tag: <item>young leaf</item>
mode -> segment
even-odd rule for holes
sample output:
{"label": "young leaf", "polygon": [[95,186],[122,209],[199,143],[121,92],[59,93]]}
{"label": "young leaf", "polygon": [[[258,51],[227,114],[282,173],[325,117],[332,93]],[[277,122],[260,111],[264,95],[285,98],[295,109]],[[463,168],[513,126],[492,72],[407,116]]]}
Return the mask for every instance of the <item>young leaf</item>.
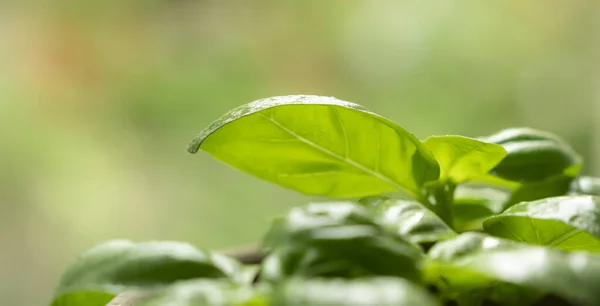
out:
{"label": "young leaf", "polygon": [[197,135],[189,146],[189,152],[194,153],[201,149],[208,152],[214,157],[236,168],[263,179],[308,195],[349,198],[375,195],[386,192],[399,190],[417,194],[424,183],[438,178],[439,168],[434,158],[417,138],[389,120],[366,110],[361,106],[329,97],[313,96],[283,96],[259,100],[235,109],[223,116]]}
{"label": "young leaf", "polygon": [[524,202],[511,207],[501,214],[486,219],[483,224],[485,231],[496,236],[527,243],[551,246],[566,250],[582,250],[600,252],[600,198],[593,196],[566,196],[550,198],[531,202]]}
{"label": "young leaf", "polygon": [[82,254],[72,262],[63,275],[54,296],[53,306],[65,305],[74,306],[103,306],[107,303],[106,299],[126,290],[139,288],[158,287],[164,286],[180,280],[200,278],[233,278],[238,270],[238,262],[221,255],[202,252],[188,244],[176,242],[158,242],[134,243],[127,241],[112,241],[94,247]]}
{"label": "young leaf", "polygon": [[437,306],[441,304],[422,288],[403,279],[388,277],[378,277],[353,280],[343,279],[290,279],[276,289],[273,305],[290,306],[307,306],[320,305],[335,306],[358,305],[399,306]]}
{"label": "young leaf", "polygon": [[414,201],[387,198],[383,197],[370,197],[362,199],[360,202],[367,206],[373,213],[376,221],[400,236],[404,237],[414,243],[428,243],[451,238],[457,234],[434,213],[418,202]]}
{"label": "young leaf", "polygon": [[[454,239],[438,243],[429,251],[430,258],[425,267],[426,279],[431,283],[438,285],[445,295],[457,297],[465,293],[481,290],[493,290],[508,284],[520,286],[522,290],[512,290],[513,294],[525,298],[539,297],[539,292],[549,293],[565,299],[576,305],[595,306],[600,298],[598,287],[600,280],[600,257],[591,253],[579,252],[569,253],[554,249],[527,245],[474,233],[465,233]],[[507,299],[514,299],[516,296],[496,295],[499,301],[493,301],[506,303]]]}
{"label": "young leaf", "polygon": [[195,280],[177,283],[159,292],[142,303],[138,306],[207,306],[211,305],[230,306],[269,306],[267,296],[262,290],[256,290],[249,286],[241,286],[230,282],[210,280]]}
{"label": "young leaf", "polygon": [[506,156],[506,150],[500,145],[482,142],[471,138],[460,136],[433,136],[428,138],[424,141],[424,145],[433,153],[440,166],[440,180],[449,179],[456,183],[461,183],[488,173],[491,170]]}

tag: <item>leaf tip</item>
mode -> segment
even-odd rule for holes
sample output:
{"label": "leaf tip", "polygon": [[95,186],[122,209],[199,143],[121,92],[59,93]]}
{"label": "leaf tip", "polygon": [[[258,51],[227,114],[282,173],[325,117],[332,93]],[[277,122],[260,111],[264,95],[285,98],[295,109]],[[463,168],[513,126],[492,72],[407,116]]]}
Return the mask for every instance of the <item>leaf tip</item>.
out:
{"label": "leaf tip", "polygon": [[187,149],[188,152],[192,154],[193,154],[197,153],[200,147],[201,142],[200,138],[197,137],[195,138],[189,142]]}

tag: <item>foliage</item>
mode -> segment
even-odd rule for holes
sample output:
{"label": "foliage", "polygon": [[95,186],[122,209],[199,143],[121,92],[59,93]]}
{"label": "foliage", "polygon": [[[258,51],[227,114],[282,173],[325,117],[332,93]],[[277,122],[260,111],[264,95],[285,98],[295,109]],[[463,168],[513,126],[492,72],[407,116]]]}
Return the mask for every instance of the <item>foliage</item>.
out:
{"label": "foliage", "polygon": [[600,178],[578,176],[582,161],[569,145],[556,135],[527,128],[514,128],[476,139],[460,136],[432,136],[422,142],[398,125],[355,104],[327,97],[311,96],[286,96],[259,100],[233,110],[202,131],[189,145],[191,154],[201,150],[242,171],[307,195],[328,199],[292,209],[287,215],[277,218],[263,241],[264,261],[253,269],[225,256],[200,251],[186,244],[113,242],[95,247],[75,260],[65,274],[56,292],[52,306],[103,305],[115,295],[126,290],[145,290],[152,296],[143,305],[410,305],[597,305],[600,295]]}

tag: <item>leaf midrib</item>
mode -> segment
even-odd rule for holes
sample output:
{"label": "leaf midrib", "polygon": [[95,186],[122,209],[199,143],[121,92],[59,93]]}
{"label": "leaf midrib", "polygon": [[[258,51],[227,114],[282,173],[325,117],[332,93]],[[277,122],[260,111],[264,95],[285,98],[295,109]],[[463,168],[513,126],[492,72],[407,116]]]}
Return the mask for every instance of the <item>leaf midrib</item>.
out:
{"label": "leaf midrib", "polygon": [[372,176],[401,191],[405,191],[409,193],[413,196],[416,196],[414,192],[402,186],[396,182],[392,179],[380,172],[375,171],[349,158],[344,157],[337,154],[299,135],[282,124],[273,118],[272,118],[261,113],[258,113],[258,115],[267,120],[276,126],[297,139],[313,148],[322,152],[340,161],[347,163],[347,164]]}

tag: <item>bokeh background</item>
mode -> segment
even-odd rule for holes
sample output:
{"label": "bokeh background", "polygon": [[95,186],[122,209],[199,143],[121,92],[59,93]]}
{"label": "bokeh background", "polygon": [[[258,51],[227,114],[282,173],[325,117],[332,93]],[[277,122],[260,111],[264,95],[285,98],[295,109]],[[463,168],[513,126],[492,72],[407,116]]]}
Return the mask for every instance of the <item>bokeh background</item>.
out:
{"label": "bokeh background", "polygon": [[0,305],[46,305],[62,270],[76,254],[102,241],[120,238],[136,240],[184,240],[205,248],[220,248],[257,241],[272,217],[308,200],[299,195],[233,170],[204,154],[191,155],[185,151],[188,141],[210,122],[233,107],[264,97],[293,94],[312,94],[332,96],[361,104],[394,120],[420,138],[433,134],[485,135],[509,126],[526,126],[553,131],[569,140],[587,160],[584,173],[600,175],[600,2],[593,0],[562,1],[544,0],[514,1],[289,1],[118,0],[10,1],[0,2]]}

